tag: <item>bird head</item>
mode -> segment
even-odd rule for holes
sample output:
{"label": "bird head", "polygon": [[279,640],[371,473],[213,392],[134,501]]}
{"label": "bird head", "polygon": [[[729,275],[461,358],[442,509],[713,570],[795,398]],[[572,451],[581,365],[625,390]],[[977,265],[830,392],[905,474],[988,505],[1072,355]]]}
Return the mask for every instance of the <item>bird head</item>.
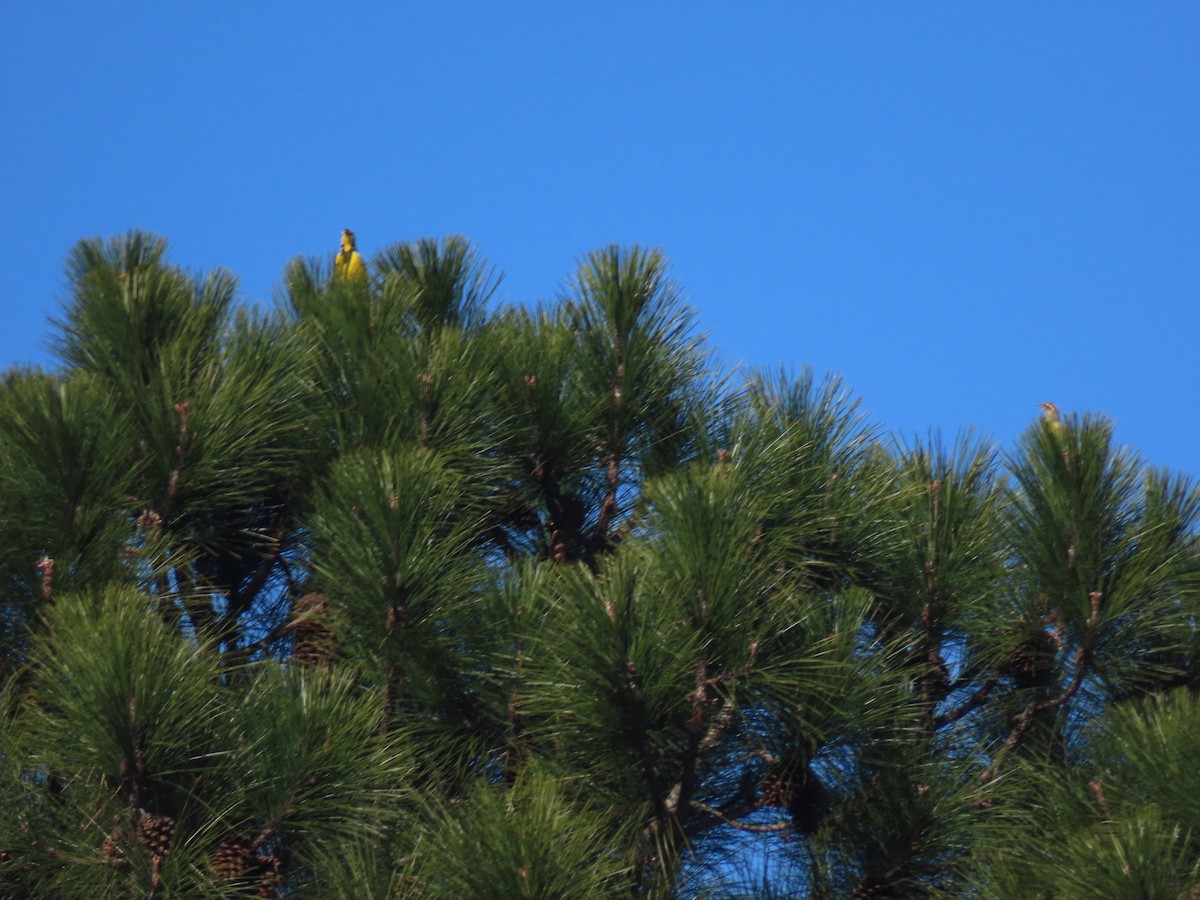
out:
{"label": "bird head", "polygon": [[1056,404],[1047,400],[1041,404],[1044,418],[1048,421],[1055,422],[1059,421],[1059,410]]}
{"label": "bird head", "polygon": [[349,252],[356,249],[356,245],[354,232],[349,229],[344,229],[341,234],[341,242],[342,252]]}

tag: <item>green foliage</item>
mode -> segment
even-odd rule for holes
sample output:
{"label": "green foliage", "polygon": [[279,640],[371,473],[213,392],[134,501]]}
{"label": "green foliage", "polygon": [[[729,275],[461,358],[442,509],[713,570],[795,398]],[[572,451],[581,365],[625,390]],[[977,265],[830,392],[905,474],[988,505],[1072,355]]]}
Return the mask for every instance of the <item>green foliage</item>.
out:
{"label": "green foliage", "polygon": [[1095,725],[1087,761],[1070,774],[1028,764],[1015,769],[1008,784],[998,786],[997,803],[984,819],[983,842],[990,867],[973,875],[985,896],[1088,897],[1192,897],[1200,880],[1200,863],[1195,852],[1195,838],[1200,822],[1191,799],[1196,776],[1190,750],[1200,736],[1200,705],[1190,691],[1178,690],[1117,707],[1108,719]]}
{"label": "green foliage", "polygon": [[487,304],[501,280],[464,237],[452,236],[440,241],[428,238],[407,244],[396,244],[379,252],[372,264],[386,293],[394,292],[411,296],[415,315],[420,328],[429,333],[448,326],[469,329],[478,328],[484,317]]}
{"label": "green foliage", "polygon": [[[245,673],[225,672],[215,647],[186,638],[155,611],[159,603],[130,589],[111,589],[100,594],[60,597],[31,653],[35,661],[19,698],[8,697],[9,729],[4,742],[4,808],[22,813],[20,822],[8,820],[0,828],[13,886],[26,883],[29,896],[80,896],[93,891],[112,896],[147,896],[166,883],[172,892],[223,890],[213,863],[231,837],[245,840],[248,854],[265,873],[272,848],[283,841],[298,854],[311,842],[329,849],[380,829],[399,796],[405,767],[379,734],[379,702],[345,673],[283,672],[273,663]],[[167,822],[166,852],[157,852],[142,834],[147,819]]]}
{"label": "green foliage", "polygon": [[20,625],[34,615],[47,594],[120,578],[124,570],[121,551],[130,529],[123,516],[140,467],[132,458],[128,416],[96,377],[81,373],[68,379],[39,372],[10,372],[0,386],[0,577],[8,587],[5,623],[8,635],[3,647],[5,665],[16,661],[7,655],[21,645]]}
{"label": "green foliage", "polygon": [[622,882],[629,877],[630,864],[617,850],[623,842],[611,813],[588,802],[586,785],[531,772],[502,789],[482,782],[460,800],[433,808],[427,835],[418,850],[409,878],[417,887],[398,896],[453,898],[465,896],[501,900],[514,897],[556,897],[605,898],[622,892]]}
{"label": "green foliage", "polygon": [[383,719],[378,695],[364,691],[361,684],[348,670],[287,671],[269,665],[257,676],[238,702],[236,750],[221,765],[238,774],[238,783],[229,784],[230,795],[238,800],[244,823],[279,823],[289,836],[318,844],[350,840],[381,831],[389,806],[397,800],[408,767],[401,754],[379,738]]}
{"label": "green foliage", "polygon": [[165,263],[166,240],[138,231],[106,242],[96,239],[80,241],[70,254],[66,269],[73,286],[61,320],[54,322],[62,330],[54,345],[61,359],[70,366],[95,371],[110,380],[126,400],[137,402],[142,388],[164,369],[164,350],[183,351],[184,361],[202,361],[217,345],[236,290],[236,282],[228,273],[218,272],[199,280]]}
{"label": "green foliage", "polygon": [[1196,766],[1200,637],[1200,493],[1186,477],[1147,468],[1095,413],[1031,424],[1009,453],[970,435],[899,445],[868,419],[839,378],[800,373],[728,373],[708,350],[659,251],[611,246],[584,256],[558,303],[531,308],[495,306],[496,270],[462,237],[386,246],[361,280],[334,276],[329,259],[289,264],[274,312],[244,308],[229,274],[191,275],[168,262],[165,240],[135,231],[113,240],[82,240],[68,258],[69,291],[53,341],[62,364],[55,372],[11,370],[0,387],[0,896],[41,897],[908,897],[1200,897]]}
{"label": "green foliage", "polygon": [[186,767],[202,748],[194,744],[195,736],[213,727],[219,712],[215,695],[219,666],[216,655],[191,645],[157,617],[146,599],[131,590],[111,590],[97,596],[85,595],[58,599],[46,629],[33,649],[36,721],[45,744],[55,747],[58,763],[69,772],[82,772],[94,766],[112,780],[135,777],[139,771],[172,772]]}

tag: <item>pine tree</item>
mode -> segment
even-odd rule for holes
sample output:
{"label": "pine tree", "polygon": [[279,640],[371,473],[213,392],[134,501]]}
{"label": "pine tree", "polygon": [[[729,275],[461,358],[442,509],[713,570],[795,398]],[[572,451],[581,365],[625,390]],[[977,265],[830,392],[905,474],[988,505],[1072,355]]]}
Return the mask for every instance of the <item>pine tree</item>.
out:
{"label": "pine tree", "polygon": [[0,897],[920,897],[1200,897],[1190,748],[1196,744],[1200,492],[1114,444],[1111,423],[1094,413],[1033,421],[1009,453],[973,436],[899,444],[866,418],[838,378],[726,371],[701,337],[660,252],[611,246],[585,256],[555,303],[509,308],[493,303],[499,275],[463,237],[385,246],[357,278],[338,277],[333,259],[289,264],[276,309],[247,309],[230,274],[191,275],[169,262],[164,240],[138,232],[78,244],[68,259],[69,294],[55,326],[56,370],[10,370],[0,385],[0,845]]}

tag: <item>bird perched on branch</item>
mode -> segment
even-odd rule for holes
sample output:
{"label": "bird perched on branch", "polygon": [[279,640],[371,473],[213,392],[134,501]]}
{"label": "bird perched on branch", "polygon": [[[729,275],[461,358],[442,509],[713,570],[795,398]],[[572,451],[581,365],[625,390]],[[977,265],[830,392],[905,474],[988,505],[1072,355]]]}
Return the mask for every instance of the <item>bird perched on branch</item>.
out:
{"label": "bird perched on branch", "polygon": [[1063,428],[1058,407],[1054,402],[1047,401],[1040,404],[1043,411],[1043,419],[1051,431],[1056,437],[1062,434]]}
{"label": "bird perched on branch", "polygon": [[1073,454],[1069,447],[1069,442],[1065,440],[1064,426],[1060,418],[1059,409],[1055,403],[1047,401],[1041,404],[1044,425],[1051,433],[1054,443],[1060,450],[1062,458],[1065,462],[1068,469],[1073,469]]}
{"label": "bird perched on branch", "polygon": [[335,277],[342,278],[355,282],[361,282],[365,283],[367,275],[365,265],[356,248],[356,241],[354,232],[348,229],[343,229],[341,236],[341,249],[335,260],[334,272]]}

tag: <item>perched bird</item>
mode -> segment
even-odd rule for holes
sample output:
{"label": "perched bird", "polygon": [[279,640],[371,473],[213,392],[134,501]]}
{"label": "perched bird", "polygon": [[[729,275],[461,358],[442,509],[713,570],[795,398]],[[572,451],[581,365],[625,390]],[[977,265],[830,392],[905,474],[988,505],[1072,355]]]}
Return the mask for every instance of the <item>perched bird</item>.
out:
{"label": "perched bird", "polygon": [[1052,432],[1056,436],[1060,436],[1063,430],[1063,426],[1060,417],[1059,410],[1056,404],[1047,400],[1040,405],[1043,411],[1043,419]]}
{"label": "perched bird", "polygon": [[343,229],[341,236],[341,250],[335,259],[334,276],[356,282],[365,282],[367,275],[365,265],[356,248],[356,242],[354,232],[348,229]]}

